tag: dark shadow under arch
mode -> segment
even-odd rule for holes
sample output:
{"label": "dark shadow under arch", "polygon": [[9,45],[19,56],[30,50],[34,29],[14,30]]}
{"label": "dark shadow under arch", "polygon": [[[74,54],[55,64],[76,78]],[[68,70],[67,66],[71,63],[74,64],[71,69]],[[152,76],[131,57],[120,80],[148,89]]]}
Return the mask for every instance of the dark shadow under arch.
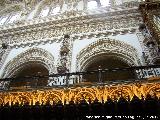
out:
{"label": "dark shadow under arch", "polygon": [[[92,58],[92,62],[91,60],[90,63],[86,66],[85,71],[87,71],[98,70],[99,68],[103,69],[107,69],[124,68],[132,66],[130,65],[129,65],[125,62],[119,58],[115,56],[108,56],[104,54],[103,55],[99,55]],[[124,80],[135,79],[135,77],[134,70],[129,70],[131,71],[127,70],[125,71],[119,70],[115,71],[111,71],[104,73],[103,74],[102,72],[101,79],[103,82],[117,80]],[[84,77],[84,81],[91,82],[97,82],[99,81],[98,74],[93,74],[89,75],[85,75]]]}
{"label": "dark shadow under arch", "polygon": [[18,87],[27,86],[31,87],[42,86],[47,86],[48,80],[49,78],[48,77],[40,79],[34,78],[36,79],[30,78],[32,79],[28,78],[30,79],[24,79],[24,77],[31,76],[36,76],[49,75],[49,72],[44,65],[41,64],[37,62],[30,62],[26,63],[23,65],[19,67],[21,68],[17,68],[18,70],[15,74],[14,78],[15,78],[12,82],[11,80],[10,87]]}

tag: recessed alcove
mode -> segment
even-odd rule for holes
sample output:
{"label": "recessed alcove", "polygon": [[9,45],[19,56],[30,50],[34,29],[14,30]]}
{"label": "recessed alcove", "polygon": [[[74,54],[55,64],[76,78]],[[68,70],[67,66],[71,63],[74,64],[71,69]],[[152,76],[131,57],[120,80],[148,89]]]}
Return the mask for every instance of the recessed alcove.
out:
{"label": "recessed alcove", "polygon": [[[87,71],[98,70],[99,68],[104,69],[110,69],[121,68],[132,67],[126,63],[126,62],[115,56],[99,55],[100,56],[93,57],[89,64],[86,66],[85,71]],[[101,78],[103,82],[114,80],[126,80],[133,79],[135,78],[134,71],[135,70],[118,70],[116,71],[110,71],[102,73]],[[85,75],[84,77],[84,81],[91,82],[97,82],[99,81],[98,74],[88,74],[90,75]]]}
{"label": "recessed alcove", "polygon": [[27,79],[25,78],[24,80],[24,77],[33,76],[39,76],[48,75],[49,73],[49,71],[41,64],[34,62],[30,63],[25,63],[27,64],[20,66],[22,67],[16,68],[18,69],[14,76],[15,76],[16,79],[11,82],[10,85],[12,87],[16,87],[27,86],[31,87],[42,86],[46,86],[49,78],[48,77],[39,79],[35,78],[36,79],[31,78]]}

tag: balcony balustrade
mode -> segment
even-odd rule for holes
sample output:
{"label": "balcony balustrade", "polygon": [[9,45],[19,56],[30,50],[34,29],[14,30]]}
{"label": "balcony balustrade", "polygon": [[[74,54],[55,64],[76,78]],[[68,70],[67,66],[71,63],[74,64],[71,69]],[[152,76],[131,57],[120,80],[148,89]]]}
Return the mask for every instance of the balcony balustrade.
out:
{"label": "balcony balustrade", "polygon": [[[57,88],[72,87],[91,86],[107,85],[114,84],[126,84],[138,82],[159,82],[160,80],[160,65],[150,65],[152,66],[148,66],[128,67],[124,68],[106,69],[101,69],[90,71],[76,72],[60,74],[45,75],[41,76],[42,75],[36,76],[27,76],[16,78],[8,78],[0,79],[0,89],[4,91],[5,90],[17,90],[24,89],[22,90],[35,89],[40,89]],[[124,72],[128,72],[132,73],[132,76],[128,78],[129,77],[122,79],[118,79],[119,76],[117,75],[124,75],[122,74],[118,74]],[[42,80],[47,79],[45,78],[49,78],[47,86],[39,85],[37,83]],[[94,81],[92,80],[87,80],[86,81],[85,76],[89,76],[91,75],[98,76],[93,78],[98,79]],[[14,86],[11,85],[12,81],[16,85],[16,83],[20,84],[21,83],[26,83],[21,86]],[[108,80],[107,81],[107,76],[109,76],[112,75],[112,79],[108,78]],[[32,84],[29,83],[33,82],[32,83]]]}

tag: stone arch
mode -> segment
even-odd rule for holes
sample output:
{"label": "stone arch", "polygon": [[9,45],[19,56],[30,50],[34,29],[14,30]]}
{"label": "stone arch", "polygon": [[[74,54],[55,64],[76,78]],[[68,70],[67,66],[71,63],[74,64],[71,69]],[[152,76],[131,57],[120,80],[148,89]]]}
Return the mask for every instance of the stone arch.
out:
{"label": "stone arch", "polygon": [[[51,91],[53,92],[44,93],[42,99],[43,102],[52,101],[56,102],[57,104],[58,101],[62,101],[62,93],[57,91]],[[47,95],[44,95],[45,94]]]}
{"label": "stone arch", "polygon": [[21,94],[16,97],[18,98],[14,100],[14,103],[18,101],[19,103],[23,102],[21,103],[26,103],[26,102],[30,103],[30,98],[28,96],[24,95],[21,95]]}
{"label": "stone arch", "polygon": [[4,103],[3,102],[3,98],[0,98],[0,104]]}
{"label": "stone arch", "polygon": [[3,97],[4,101],[4,105],[5,104],[9,102],[10,102],[11,98],[11,94],[4,93],[4,99]]}
{"label": "stone arch", "polygon": [[133,47],[124,42],[112,39],[106,38],[105,39],[101,39],[90,44],[85,48],[81,50],[77,56],[76,66],[76,70],[79,71],[84,71],[87,66],[93,61],[96,60],[93,58],[97,58],[94,56],[98,56],[104,54],[112,56],[116,56],[116,58],[126,63],[130,66],[135,66],[139,64],[140,64],[137,52],[137,50]]}
{"label": "stone arch", "polygon": [[131,99],[132,98],[134,94],[132,90],[128,87],[124,87],[126,86],[115,89],[112,91],[111,90],[109,95],[113,100],[114,98],[114,97],[119,99],[120,97],[121,96],[122,96],[127,99],[128,95]]}
{"label": "stone arch", "polygon": [[159,98],[160,96],[160,84],[157,84],[153,85],[149,88],[148,89],[146,92],[146,95],[149,94],[153,96],[155,93]]}
{"label": "stone arch", "polygon": [[87,102],[89,99],[89,98],[93,101],[97,96],[95,92],[97,91],[93,90],[90,88],[86,89],[88,88],[82,88],[74,97],[74,101],[80,102],[81,100],[85,99]]}
{"label": "stone arch", "polygon": [[26,64],[30,62],[37,62],[43,66],[47,69],[48,69],[50,75],[51,74],[56,72],[56,70],[54,66],[54,57],[47,51],[41,48],[35,48],[37,47],[33,48],[27,50],[22,53],[21,53],[14,58],[10,61],[7,64],[4,69],[4,71],[2,75],[2,78],[11,77],[13,77],[17,72],[19,70]]}
{"label": "stone arch", "polygon": [[93,101],[95,98],[90,92],[79,92],[81,93],[77,93],[79,94],[75,96],[75,100],[78,102],[79,102],[83,99],[85,99],[87,102],[89,98]]}
{"label": "stone arch", "polygon": [[61,100],[59,96],[55,94],[50,94],[46,96],[45,99],[46,101],[44,102],[49,101],[53,101],[57,103],[57,102]]}

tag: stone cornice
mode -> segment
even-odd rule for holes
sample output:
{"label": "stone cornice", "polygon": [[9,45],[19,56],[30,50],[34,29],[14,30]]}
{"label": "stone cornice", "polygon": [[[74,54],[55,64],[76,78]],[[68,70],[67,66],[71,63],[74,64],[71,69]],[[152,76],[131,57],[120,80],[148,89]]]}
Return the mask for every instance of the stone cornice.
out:
{"label": "stone cornice", "polygon": [[[126,18],[130,16],[134,16],[140,13],[139,12],[137,9],[133,9],[133,8],[131,9],[127,9],[129,10],[123,9],[125,10],[108,11],[104,9],[106,11],[100,11],[102,12],[98,14],[97,11],[91,11],[95,13],[94,14],[86,13],[84,11],[80,13],[76,12],[78,11],[73,11],[67,12],[63,14],[55,16],[49,16],[45,18],[38,18],[28,21],[19,21],[16,23],[0,26],[0,34],[2,33],[6,33],[12,31],[12,30],[16,31],[28,29],[28,28],[43,27],[45,26],[45,28],[47,27],[46,24],[49,26],[50,26],[50,24],[57,26],[62,26],[67,23],[79,22],[79,20],[83,22],[85,20],[93,20],[105,18],[107,20],[111,20],[115,18],[120,18],[125,16],[127,17]],[[126,16],[127,14],[129,16]],[[76,15],[79,14],[81,15]],[[67,15],[68,13],[68,17]],[[106,17],[107,15],[107,19]]]}
{"label": "stone cornice", "polygon": [[[130,27],[132,28],[128,28],[119,30],[106,31],[92,32],[88,33],[76,34],[72,34],[71,36],[73,40],[81,40],[85,39],[98,38],[96,39],[103,37],[107,37],[111,35],[113,36],[118,35],[118,34],[123,35],[127,33],[133,34],[138,28],[139,27]],[[10,45],[11,48],[16,48],[30,46],[28,47],[37,46],[40,44],[48,44],[46,43],[53,44],[51,43],[55,42],[59,43],[62,40],[64,36],[58,36],[60,37],[55,37],[43,39],[38,39],[33,41],[19,42],[11,44]]]}
{"label": "stone cornice", "polygon": [[0,30],[0,39],[7,42],[11,45],[20,43],[23,44],[29,43],[35,41],[36,42],[44,41],[44,39],[53,39],[52,41],[58,37],[58,39],[65,34],[69,34],[77,37],[78,36],[82,37],[81,33],[89,35],[95,33],[97,34],[105,32],[113,34],[117,34],[117,30],[120,33],[126,33],[126,31],[135,31],[139,24],[142,20],[141,15],[140,15],[138,10],[136,9],[131,9],[129,10],[111,12],[100,14],[82,16],[59,20],[47,19],[47,18],[38,22],[38,20],[36,25],[32,20],[31,22],[33,23],[18,24],[18,26],[13,26],[10,28],[4,29],[4,28]]}

